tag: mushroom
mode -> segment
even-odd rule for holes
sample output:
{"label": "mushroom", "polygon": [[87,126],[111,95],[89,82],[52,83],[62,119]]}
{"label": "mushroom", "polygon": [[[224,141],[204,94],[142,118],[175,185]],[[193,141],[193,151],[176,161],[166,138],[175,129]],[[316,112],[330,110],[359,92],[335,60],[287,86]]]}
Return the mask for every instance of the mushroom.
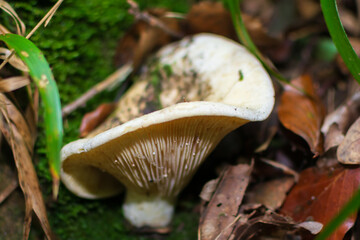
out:
{"label": "mushroom", "polygon": [[[104,125],[88,138],[75,141],[64,146],[61,152],[62,162],[61,180],[70,191],[81,197],[92,199],[112,196],[120,192],[122,184],[126,189],[126,195],[122,210],[127,220],[136,227],[148,226],[154,228],[167,226],[171,221],[177,196],[189,182],[199,166],[225,135],[249,121],[263,121],[271,113],[274,103],[274,89],[270,78],[258,60],[238,43],[220,36],[209,34],[198,34],[162,48],[149,63],[147,70],[120,101],[118,110]],[[154,69],[159,69],[159,65],[168,69],[167,74],[158,73],[163,78],[160,82],[153,81]],[[153,112],[149,113],[148,100],[153,103]]]}

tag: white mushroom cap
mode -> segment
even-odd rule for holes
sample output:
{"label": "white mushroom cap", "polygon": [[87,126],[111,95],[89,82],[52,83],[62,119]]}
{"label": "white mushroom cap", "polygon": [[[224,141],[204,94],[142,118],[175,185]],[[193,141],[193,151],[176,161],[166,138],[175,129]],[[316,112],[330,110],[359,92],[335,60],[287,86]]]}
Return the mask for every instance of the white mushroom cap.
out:
{"label": "white mushroom cap", "polygon": [[[161,103],[165,108],[139,117],[87,139],[83,139],[67,144],[62,150],[62,166],[61,179],[68,189],[79,196],[87,198],[105,197],[118,193],[120,188],[115,179],[122,183],[127,188],[127,196],[124,206],[124,214],[131,223],[138,227],[146,225],[157,227],[166,226],[170,221],[176,196],[190,180],[199,166],[226,134],[249,121],[260,121],[266,119],[271,112],[274,104],[274,92],[271,80],[259,61],[243,47],[237,43],[222,37],[211,34],[199,34],[163,48],[157,55],[161,63],[170,65],[174,74],[180,75],[184,72],[196,72],[196,81],[193,87],[188,89],[185,99],[192,101],[168,105],[169,99],[177,101],[172,88],[164,88],[160,94]],[[142,216],[155,208],[164,209],[156,219],[135,216]],[[106,184],[102,189],[97,182],[103,178],[105,172],[112,176],[105,179]],[[195,94],[199,91],[199,85],[205,86],[200,97]],[[90,181],[86,181],[86,171],[91,168]],[[138,199],[144,199],[143,203]],[[96,192],[93,186],[97,187]]]}

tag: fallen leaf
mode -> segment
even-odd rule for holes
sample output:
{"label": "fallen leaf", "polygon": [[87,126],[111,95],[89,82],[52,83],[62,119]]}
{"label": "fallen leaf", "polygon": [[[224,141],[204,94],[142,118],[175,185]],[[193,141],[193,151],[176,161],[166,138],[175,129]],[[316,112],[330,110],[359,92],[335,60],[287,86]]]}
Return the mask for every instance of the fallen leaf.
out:
{"label": "fallen leaf", "polygon": [[302,75],[302,76],[292,81],[292,83],[306,92],[310,96],[307,96],[290,86],[287,87],[281,97],[280,104],[278,107],[278,113],[279,119],[283,126],[305,139],[309,146],[311,151],[317,156],[323,153],[323,137],[320,131],[321,126],[324,118],[325,112],[323,104],[315,92],[311,77],[308,75]]}
{"label": "fallen leaf", "polygon": [[[305,170],[301,173],[299,182],[290,192],[281,210],[281,212],[291,217],[296,221],[302,221],[311,220],[319,222],[325,225],[334,217],[337,215],[346,202],[350,199],[353,194],[360,186],[360,168],[345,168],[339,165],[337,167],[333,168],[320,169],[315,167],[309,168]],[[329,240],[337,240],[342,239],[346,233],[353,225],[356,219],[356,214],[353,214],[332,234]]]}
{"label": "fallen leaf", "polygon": [[[14,67],[23,72],[29,72],[29,70],[27,66],[20,58],[15,55],[14,55],[9,59],[9,63]],[[12,52],[12,51],[8,50],[10,49],[0,47],[0,59],[4,60],[10,56]]]}
{"label": "fallen leaf", "polygon": [[337,157],[339,162],[345,164],[360,164],[360,118],[358,118],[349,129],[344,139],[337,149]]}
{"label": "fallen leaf", "polygon": [[330,126],[335,123],[339,126],[338,127],[341,132],[345,133],[350,125],[356,120],[360,113],[359,111],[360,107],[360,92],[356,92],[351,96],[349,100],[348,100],[337,108],[336,109],[336,110],[327,115],[322,126],[321,130],[325,135],[328,133]]}
{"label": "fallen leaf", "polygon": [[30,80],[28,77],[24,76],[19,76],[17,77],[12,77],[5,79],[0,79],[0,93],[3,92],[10,92],[16,90],[29,84],[30,84]]}
{"label": "fallen leaf", "polygon": [[[247,216],[248,220],[242,222],[238,221],[234,230],[230,238],[228,239],[239,239],[243,240],[248,239],[264,239],[261,237],[265,237],[265,239],[287,239],[290,233],[294,240],[295,239],[306,239],[311,234],[316,234],[321,230],[323,225],[320,223],[312,221],[309,221],[298,223],[287,217],[279,214],[267,209],[263,206],[257,206],[252,210],[245,205],[241,208],[243,210],[241,214]],[[248,215],[245,213],[251,211]]]}
{"label": "fallen leaf", "polygon": [[84,137],[90,132],[98,126],[112,113],[116,106],[116,103],[106,103],[99,105],[94,111],[87,113],[86,113],[82,119],[80,127],[80,137]]}
{"label": "fallen leaf", "polygon": [[253,162],[251,165],[245,164],[241,164],[229,167],[224,171],[222,176],[219,180],[218,186],[207,207],[202,214],[200,218],[199,231],[199,239],[204,240],[223,239],[227,239],[230,235],[234,226],[231,225],[238,219],[236,217],[246,189],[249,183],[250,177],[253,167]]}
{"label": "fallen leaf", "polygon": [[332,148],[335,147],[339,146],[342,141],[344,140],[344,136],[340,130],[338,125],[335,123],[331,125],[325,137],[324,147],[325,151],[327,151]]}
{"label": "fallen leaf", "polygon": [[2,94],[0,94],[0,100],[3,105],[4,109],[5,107],[10,120],[15,124],[18,131],[20,133],[29,153],[32,154],[36,136],[32,135],[29,126],[27,122],[22,114],[12,102]]}
{"label": "fallen leaf", "polygon": [[208,181],[203,187],[201,192],[200,195],[199,195],[201,199],[207,202],[209,202],[210,201],[212,196],[215,191],[218,184],[218,180],[220,179],[215,179]]}
{"label": "fallen leaf", "polygon": [[[46,236],[50,240],[54,236],[51,230],[49,222],[47,218],[45,206],[36,173],[33,164],[31,160],[31,156],[28,150],[21,134],[17,129],[18,123],[14,124],[10,118],[6,109],[3,104],[0,109],[5,121],[0,121],[0,130],[12,149],[13,154],[18,173],[19,184],[24,194],[25,200],[25,214],[23,234],[23,239],[28,239],[32,217],[32,212],[34,211],[38,218]],[[7,105],[11,104],[10,100]]]}
{"label": "fallen leaf", "polygon": [[246,193],[246,203],[260,203],[266,207],[271,210],[275,210],[279,208],[283,203],[287,195],[287,193],[293,185],[295,181],[293,177],[284,177],[276,179],[265,182],[259,183],[252,189]]}

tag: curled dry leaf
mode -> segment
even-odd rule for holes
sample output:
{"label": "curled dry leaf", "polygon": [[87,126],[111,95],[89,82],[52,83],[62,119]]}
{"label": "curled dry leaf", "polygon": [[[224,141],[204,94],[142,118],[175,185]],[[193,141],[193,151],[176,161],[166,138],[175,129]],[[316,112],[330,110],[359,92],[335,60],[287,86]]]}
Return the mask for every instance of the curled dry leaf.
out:
{"label": "curled dry leaf", "polygon": [[53,239],[53,234],[51,230],[49,222],[47,218],[45,206],[35,170],[31,160],[31,156],[27,148],[22,135],[18,130],[21,123],[19,122],[11,122],[17,119],[15,118],[11,119],[8,110],[11,102],[6,99],[4,95],[0,94],[1,100],[4,104],[0,105],[0,111],[6,121],[0,121],[0,130],[12,149],[13,154],[18,173],[19,182],[25,198],[25,215],[23,235],[23,239],[28,239],[32,217],[33,210],[37,216],[44,231],[48,239]]}
{"label": "curled dry leaf", "polygon": [[337,157],[339,162],[345,164],[360,164],[360,118],[358,118],[349,129],[344,139],[337,149]]}
{"label": "curled dry leaf", "polygon": [[99,105],[95,110],[84,115],[80,127],[80,137],[84,137],[90,132],[94,129],[100,124],[112,113],[116,106],[116,104],[114,103],[106,103]]}
{"label": "curled dry leaf", "polygon": [[243,198],[246,189],[249,183],[250,177],[253,167],[253,162],[251,165],[245,164],[241,164],[227,168],[219,180],[218,186],[207,207],[201,215],[199,227],[199,239],[203,240],[224,239],[228,239],[234,227],[234,223],[237,221],[238,210]]}
{"label": "curled dry leaf", "polygon": [[283,126],[305,139],[310,147],[310,149],[316,156],[322,154],[323,150],[323,137],[320,131],[321,126],[324,118],[325,112],[323,104],[315,92],[311,77],[308,75],[302,75],[302,76],[292,81],[293,84],[302,89],[309,95],[307,96],[290,86],[287,87],[281,97],[280,104],[278,108],[278,113],[279,119]]}
{"label": "curled dry leaf", "polygon": [[[291,217],[296,221],[304,221],[310,219],[321,223],[325,225],[334,217],[336,216],[344,205],[350,199],[353,194],[360,186],[360,168],[345,168],[339,165],[334,168],[319,169],[315,167],[309,168],[305,170],[301,173],[299,183],[292,189],[285,202],[281,210],[281,212]],[[329,240],[335,240],[342,239],[346,233],[353,225],[356,219],[356,214],[353,214],[332,234]]]}

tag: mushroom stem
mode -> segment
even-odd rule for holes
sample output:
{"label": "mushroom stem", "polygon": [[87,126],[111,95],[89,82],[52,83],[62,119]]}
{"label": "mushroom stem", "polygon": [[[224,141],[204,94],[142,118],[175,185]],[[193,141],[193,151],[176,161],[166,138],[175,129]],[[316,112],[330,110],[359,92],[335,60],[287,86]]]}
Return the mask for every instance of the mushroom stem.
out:
{"label": "mushroom stem", "polygon": [[172,218],[174,212],[174,208],[175,202],[174,198],[158,196],[140,194],[134,191],[128,190],[126,194],[125,203],[123,204],[123,208],[124,214],[127,220],[133,225],[137,227],[142,227],[146,226],[154,228],[158,228],[167,226],[170,222]]}

